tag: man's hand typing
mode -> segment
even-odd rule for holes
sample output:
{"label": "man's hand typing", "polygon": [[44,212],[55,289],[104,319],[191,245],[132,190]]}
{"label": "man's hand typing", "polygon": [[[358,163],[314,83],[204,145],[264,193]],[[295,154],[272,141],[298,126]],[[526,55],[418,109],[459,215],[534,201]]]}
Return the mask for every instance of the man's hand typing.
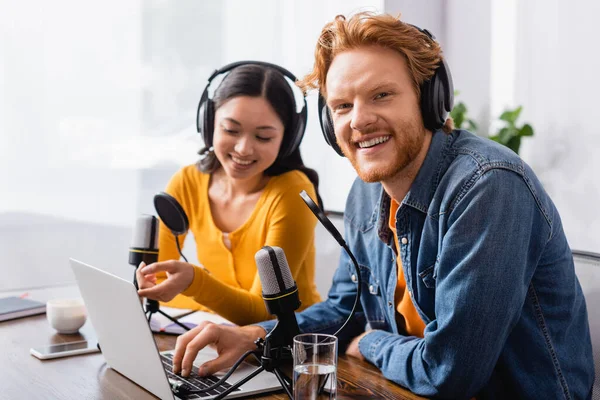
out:
{"label": "man's hand typing", "polygon": [[187,377],[192,370],[193,362],[199,351],[209,344],[217,350],[218,357],[201,365],[198,370],[200,376],[211,375],[234,364],[248,350],[256,349],[255,339],[266,337],[266,331],[259,326],[253,326],[235,327],[215,324],[211,322],[203,322],[196,327],[178,337],[173,358],[173,371]]}

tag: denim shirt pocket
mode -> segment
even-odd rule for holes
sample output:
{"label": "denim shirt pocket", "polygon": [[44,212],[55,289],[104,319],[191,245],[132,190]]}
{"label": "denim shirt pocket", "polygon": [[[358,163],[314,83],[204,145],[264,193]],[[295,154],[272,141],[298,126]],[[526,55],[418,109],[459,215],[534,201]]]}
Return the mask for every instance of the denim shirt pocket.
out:
{"label": "denim shirt pocket", "polygon": [[426,288],[430,289],[434,289],[436,285],[437,271],[435,268],[437,264],[437,259],[436,262],[419,273],[419,276],[421,279]]}
{"label": "denim shirt pocket", "polygon": [[[367,322],[366,329],[386,329],[387,325],[384,313],[383,302],[380,285],[376,278],[369,267],[361,264],[359,265],[361,276],[361,301]],[[356,282],[354,267],[351,264],[351,279]]]}

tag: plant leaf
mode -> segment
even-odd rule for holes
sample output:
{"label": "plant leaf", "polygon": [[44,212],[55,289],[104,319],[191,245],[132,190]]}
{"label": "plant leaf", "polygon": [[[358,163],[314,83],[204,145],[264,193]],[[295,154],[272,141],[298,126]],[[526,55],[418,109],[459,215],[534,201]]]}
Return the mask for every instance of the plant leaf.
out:
{"label": "plant leaf", "polygon": [[521,143],[521,137],[517,136],[515,136],[511,138],[506,145],[508,147],[512,150],[517,154],[519,154],[519,151]]}
{"label": "plant leaf", "polygon": [[519,131],[519,136],[533,136],[534,134],[533,128],[528,124],[524,124]]}
{"label": "plant leaf", "polygon": [[474,120],[470,119],[467,122],[468,126],[468,130],[474,133],[477,131],[478,127],[478,126]]}
{"label": "plant leaf", "polygon": [[498,133],[498,135],[500,143],[507,145],[512,138],[516,136],[514,128],[508,127],[503,127]]}
{"label": "plant leaf", "polygon": [[522,106],[520,106],[513,110],[505,110],[498,119],[508,122],[510,124],[514,124],[518,118],[522,110]]}

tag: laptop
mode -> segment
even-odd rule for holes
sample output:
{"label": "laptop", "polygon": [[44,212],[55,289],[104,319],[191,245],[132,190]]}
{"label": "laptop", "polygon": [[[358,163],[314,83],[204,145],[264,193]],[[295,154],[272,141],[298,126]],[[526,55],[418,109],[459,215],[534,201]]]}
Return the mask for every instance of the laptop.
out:
{"label": "laptop", "polygon": [[[197,367],[204,362],[217,357],[217,352],[208,346],[200,351],[195,361],[193,371],[187,379],[173,374],[171,368],[172,351],[159,353],[144,313],[142,303],[133,284],[126,280],[74,259],[69,260],[104,356],[108,365],[119,373],[161,399],[212,399],[255,370],[257,366],[243,362],[222,386],[209,391],[200,393],[194,391],[211,386],[219,380],[227,371],[223,371],[211,377],[201,378],[197,376]],[[263,371],[226,396],[228,399],[269,392],[282,389],[275,375],[269,372]]]}

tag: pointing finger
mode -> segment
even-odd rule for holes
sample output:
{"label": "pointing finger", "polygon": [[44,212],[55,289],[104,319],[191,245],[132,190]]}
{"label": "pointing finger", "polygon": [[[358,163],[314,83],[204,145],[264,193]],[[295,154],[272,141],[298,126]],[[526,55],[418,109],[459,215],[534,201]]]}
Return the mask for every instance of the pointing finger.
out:
{"label": "pointing finger", "polygon": [[145,275],[163,271],[173,273],[171,272],[175,272],[179,269],[178,267],[179,263],[175,260],[169,260],[163,261],[153,263],[144,267],[141,271]]}

